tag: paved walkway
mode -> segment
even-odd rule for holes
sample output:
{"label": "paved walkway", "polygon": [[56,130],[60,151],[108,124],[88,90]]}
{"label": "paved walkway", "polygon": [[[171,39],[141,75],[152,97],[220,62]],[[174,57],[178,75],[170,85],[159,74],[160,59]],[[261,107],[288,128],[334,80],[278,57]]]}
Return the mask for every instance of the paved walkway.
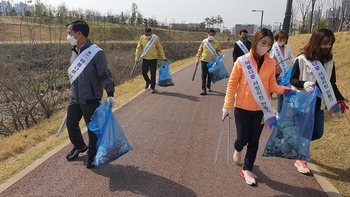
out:
{"label": "paved walkway", "polygon": [[[223,136],[223,141],[217,164],[214,166],[214,160],[221,122],[221,110],[223,103],[227,79],[216,83],[211,87],[214,91],[205,96],[200,96],[200,66],[195,81],[191,82],[194,64],[172,75],[176,86],[166,88],[158,87],[159,94],[151,94],[149,90],[145,91],[115,112],[134,150],[121,158],[105,166],[93,169],[87,169],[84,164],[87,158],[86,154],[81,155],[76,161],[67,162],[65,156],[72,148],[70,144],[65,146],[0,194],[1,197],[14,196],[309,196],[328,196],[313,176],[306,176],[298,173],[294,166],[292,160],[262,157],[262,151],[271,132],[267,130],[263,131],[258,154],[253,172],[257,175],[258,187],[249,187],[239,175],[241,167],[232,163],[226,164],[226,136]],[[236,135],[234,121],[231,121],[231,154],[234,140]],[[225,64],[230,72],[232,59],[229,51],[225,58]]]}

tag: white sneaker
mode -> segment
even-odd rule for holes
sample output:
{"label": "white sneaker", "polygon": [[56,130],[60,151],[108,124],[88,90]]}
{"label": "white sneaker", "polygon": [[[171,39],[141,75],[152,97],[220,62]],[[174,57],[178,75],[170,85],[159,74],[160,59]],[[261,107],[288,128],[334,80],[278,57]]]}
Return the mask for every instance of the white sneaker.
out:
{"label": "white sneaker", "polygon": [[241,174],[241,177],[245,178],[246,183],[251,186],[255,185],[256,183],[255,179],[255,175],[250,171],[246,170],[242,170],[240,176]]}
{"label": "white sneaker", "polygon": [[239,152],[236,150],[235,149],[233,156],[233,161],[237,164],[239,164],[241,161],[241,152]]}
{"label": "white sneaker", "polygon": [[311,172],[309,168],[307,166],[307,162],[303,160],[296,160],[295,164],[294,162],[295,167],[297,167],[297,168],[300,173],[308,175],[312,173]]}

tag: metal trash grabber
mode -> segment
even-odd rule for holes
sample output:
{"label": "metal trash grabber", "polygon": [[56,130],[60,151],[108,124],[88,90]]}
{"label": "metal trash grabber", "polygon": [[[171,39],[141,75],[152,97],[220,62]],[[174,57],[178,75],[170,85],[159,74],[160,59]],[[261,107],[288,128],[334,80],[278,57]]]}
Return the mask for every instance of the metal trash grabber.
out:
{"label": "metal trash grabber", "polygon": [[226,117],[228,117],[228,127],[227,144],[227,165],[229,164],[230,160],[230,117],[226,116],[222,122],[221,128],[220,132],[219,137],[217,148],[217,151],[216,152],[214,164],[218,163],[217,162],[217,160],[221,144],[222,138],[222,136],[224,132],[224,128]]}
{"label": "metal trash grabber", "polygon": [[194,74],[193,75],[192,80],[193,82],[196,74],[196,72],[198,67],[199,61],[198,61],[195,66]]}
{"label": "metal trash grabber", "polygon": [[60,126],[56,134],[56,137],[58,137],[62,135],[64,131],[64,126],[66,125],[67,117],[67,113],[62,121]]}
{"label": "metal trash grabber", "polygon": [[134,64],[130,74],[130,77],[132,77],[134,71],[136,66],[138,63],[138,62],[137,60]]}

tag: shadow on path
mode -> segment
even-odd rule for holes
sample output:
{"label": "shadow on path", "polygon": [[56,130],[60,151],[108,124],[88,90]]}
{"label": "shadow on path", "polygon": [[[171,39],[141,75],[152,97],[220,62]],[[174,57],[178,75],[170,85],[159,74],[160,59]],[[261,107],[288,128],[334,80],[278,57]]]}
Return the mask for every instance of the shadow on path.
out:
{"label": "shadow on path", "polygon": [[327,194],[323,191],[302,187],[295,186],[273,180],[271,179],[262,172],[260,171],[259,166],[254,166],[254,172],[258,178],[257,179],[258,184],[263,183],[274,190],[279,191],[283,193],[285,193],[285,195],[279,195],[279,197],[286,196],[299,196],[318,197],[327,197]]}
{"label": "shadow on path", "polygon": [[196,102],[200,101],[199,97],[190,95],[182,94],[184,93],[174,92],[169,92],[161,91],[163,92],[159,92],[159,95],[171,96],[176,97],[183,98],[193,101],[198,101]]}
{"label": "shadow on path", "polygon": [[127,166],[107,164],[108,165],[92,169],[95,173],[110,178],[110,191],[127,191],[144,196],[186,196],[191,197],[196,196],[195,192],[188,188],[166,178],[150,173],[146,171],[139,170],[138,167],[132,166]]}

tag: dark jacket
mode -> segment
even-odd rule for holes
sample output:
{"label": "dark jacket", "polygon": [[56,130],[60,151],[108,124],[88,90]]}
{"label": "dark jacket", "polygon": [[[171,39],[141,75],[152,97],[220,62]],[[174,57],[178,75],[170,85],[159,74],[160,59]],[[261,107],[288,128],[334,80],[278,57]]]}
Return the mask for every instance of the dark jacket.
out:
{"label": "dark jacket", "polygon": [[[245,54],[244,53],[243,51],[242,51],[237,43],[235,43],[233,51],[233,64],[237,59],[237,58]],[[249,52],[250,48],[251,50],[251,41],[247,39],[246,41],[242,41],[247,48]]]}
{"label": "dark jacket", "polygon": [[[109,96],[113,96],[115,89],[115,84],[112,78],[111,73],[108,67],[106,56],[104,51],[100,50],[92,59],[82,72],[71,85],[71,102],[82,104],[86,104],[96,102],[102,99],[103,89],[104,88]],[[70,62],[71,64],[79,54],[75,47],[71,50],[73,50]],[[81,47],[80,53],[92,45],[91,41],[89,40]]]}

